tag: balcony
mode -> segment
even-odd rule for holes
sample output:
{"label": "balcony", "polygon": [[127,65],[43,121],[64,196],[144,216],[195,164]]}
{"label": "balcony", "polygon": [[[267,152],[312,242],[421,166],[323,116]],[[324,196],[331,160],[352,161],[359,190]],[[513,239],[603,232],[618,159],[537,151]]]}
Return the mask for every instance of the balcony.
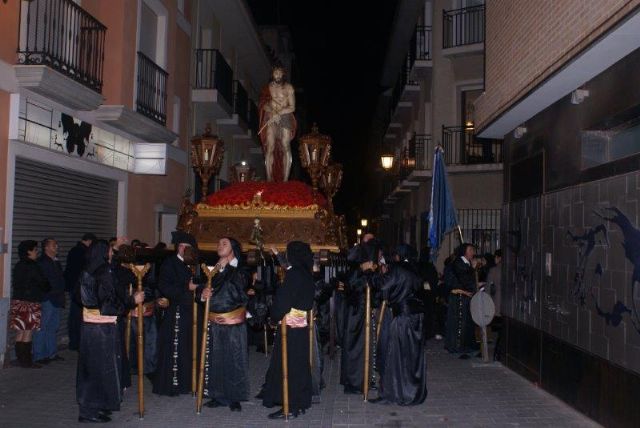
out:
{"label": "balcony", "polygon": [[192,100],[195,104],[196,129],[204,129],[204,124],[212,120],[225,119],[230,119],[234,113],[234,86],[233,73],[231,68],[222,55],[217,49],[196,49],[194,59],[194,73],[192,95]]}
{"label": "balcony", "polygon": [[233,83],[233,95],[232,114],[230,118],[218,119],[217,121],[220,130],[223,134],[241,138],[249,138],[248,129],[249,99],[247,92],[242,85],[240,81],[234,80]]}
{"label": "balcony", "polygon": [[420,80],[427,78],[432,65],[432,30],[431,26],[417,26],[411,41],[410,44],[410,48],[407,60],[409,67],[409,79]]}
{"label": "balcony", "polygon": [[498,170],[502,170],[502,141],[500,140],[479,138],[474,135],[473,129],[460,126],[448,127],[442,126],[442,141],[445,157],[445,161],[447,165],[464,167],[465,172],[470,169],[479,171]]}
{"label": "balcony", "polygon": [[162,125],[166,125],[167,89],[167,85],[168,73],[156,64],[149,58],[141,52],[138,52],[138,69],[137,86],[136,111]]}
{"label": "balcony", "polygon": [[92,115],[97,120],[121,130],[146,142],[155,143],[172,143],[179,136],[166,128],[167,110],[167,91],[168,73],[159,66],[142,52],[137,52],[137,70],[136,89],[135,112],[123,105],[103,105]]}
{"label": "balcony", "polygon": [[93,110],[103,102],[102,91],[106,27],[74,2],[70,0],[33,0],[21,2],[20,26],[17,64],[14,68],[19,86],[75,110]]}
{"label": "balcony", "polygon": [[484,49],[485,31],[485,5],[479,5],[449,11],[443,10],[443,55],[451,57],[482,53]]}

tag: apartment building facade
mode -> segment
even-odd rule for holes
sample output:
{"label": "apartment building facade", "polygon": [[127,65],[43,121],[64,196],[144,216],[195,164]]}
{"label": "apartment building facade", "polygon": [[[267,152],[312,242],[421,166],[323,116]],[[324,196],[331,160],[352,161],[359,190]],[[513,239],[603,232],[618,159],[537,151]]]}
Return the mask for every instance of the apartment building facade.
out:
{"label": "apartment building facade", "polygon": [[115,235],[139,239],[150,244],[169,241],[185,190],[199,195],[199,181],[190,166],[189,154],[191,137],[202,134],[207,124],[225,141],[225,164],[216,183],[229,181],[229,166],[246,159],[259,144],[257,137],[257,103],[260,87],[268,81],[271,64],[245,1],[163,0],[29,0],[13,0],[0,4],[0,26],[3,36],[0,53],[0,164],[3,168],[0,180],[0,242],[0,279],[0,363],[6,346],[8,304],[11,294],[11,269],[17,258],[16,249],[20,240],[53,237],[59,241],[61,262],[83,232],[92,232],[105,239]]}
{"label": "apartment building facade", "polygon": [[[474,102],[482,92],[484,65],[484,1],[468,0],[400,1],[380,84],[388,89],[379,101],[375,141],[382,141],[381,150],[393,153],[395,158],[393,170],[382,173],[384,198],[383,215],[376,220],[379,233],[390,244],[405,242],[421,249],[427,246],[427,240],[433,158],[436,145],[442,147],[461,228],[464,239],[477,245],[481,252],[492,252],[500,246],[500,208],[502,204],[502,161],[501,140],[477,139]],[[458,234],[450,234],[440,250],[440,265],[459,243]]]}
{"label": "apartment building facade", "polygon": [[504,195],[502,234],[505,239],[502,310],[506,320],[505,364],[605,426],[639,426],[640,412],[634,398],[640,384],[640,299],[638,288],[638,212],[640,149],[640,2],[635,0],[514,2],[497,0],[486,3],[486,59],[485,92],[474,102],[479,137],[504,139]]}

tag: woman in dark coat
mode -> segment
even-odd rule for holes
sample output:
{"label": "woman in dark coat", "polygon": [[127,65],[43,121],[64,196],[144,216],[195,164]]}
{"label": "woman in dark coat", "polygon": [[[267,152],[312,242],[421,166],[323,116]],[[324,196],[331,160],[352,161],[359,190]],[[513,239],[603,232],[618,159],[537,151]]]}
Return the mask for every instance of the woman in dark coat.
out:
{"label": "woman in dark coat", "polygon": [[33,363],[32,352],[32,331],[40,329],[41,315],[41,303],[50,289],[50,285],[36,260],[38,255],[37,241],[27,240],[20,243],[18,247],[19,262],[15,265],[13,273],[13,289],[9,316],[11,329],[17,330],[15,349],[20,366],[26,368],[41,368],[41,365]]}
{"label": "woman in dark coat", "polygon": [[[273,324],[282,321],[287,323],[288,387],[289,408],[291,413],[287,417],[296,417],[311,406],[312,392],[312,381],[309,360],[309,332],[307,322],[307,312],[312,309],[314,301],[315,287],[312,274],[313,260],[313,255],[308,244],[298,241],[292,241],[287,246],[286,258],[289,266],[282,286],[277,288],[271,311],[271,320]],[[270,407],[282,404],[282,364],[281,329],[278,329],[269,368],[267,372],[264,391],[263,406]],[[278,419],[286,417],[282,408],[268,416],[272,419]]]}
{"label": "woman in dark coat", "polygon": [[[83,319],[77,371],[76,395],[79,406],[79,422],[107,422],[111,411],[119,410],[122,393],[120,370],[121,352],[120,335],[116,324],[118,315],[124,313],[124,305],[116,292],[117,279],[111,263],[113,251],[106,241],[98,241],[89,248],[86,268],[80,276],[79,298],[83,309]],[[134,294],[135,303],[143,302],[144,292]]]}

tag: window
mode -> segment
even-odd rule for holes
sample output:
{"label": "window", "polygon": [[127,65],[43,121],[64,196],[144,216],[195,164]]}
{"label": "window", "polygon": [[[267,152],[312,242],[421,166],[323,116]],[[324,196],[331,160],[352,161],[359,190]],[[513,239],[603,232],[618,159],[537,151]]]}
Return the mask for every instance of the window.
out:
{"label": "window", "polygon": [[461,126],[467,129],[473,129],[475,124],[475,115],[474,104],[477,99],[482,93],[482,89],[471,89],[467,90],[461,90],[461,101],[460,105],[461,109]]}
{"label": "window", "polygon": [[605,130],[586,130],[581,132],[582,158],[582,168],[586,169],[628,157],[640,153],[640,117],[616,128]]}
{"label": "window", "polygon": [[157,63],[157,41],[158,17],[154,11],[143,1],[141,8],[140,31],[139,50],[153,61]]}

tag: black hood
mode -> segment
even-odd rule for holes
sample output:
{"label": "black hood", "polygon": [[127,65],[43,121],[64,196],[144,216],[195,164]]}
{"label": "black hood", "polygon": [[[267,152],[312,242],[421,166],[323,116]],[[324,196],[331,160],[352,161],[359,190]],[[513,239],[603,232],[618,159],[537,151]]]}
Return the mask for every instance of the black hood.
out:
{"label": "black hood", "polygon": [[411,246],[407,244],[401,244],[396,247],[396,253],[401,261],[407,261],[413,263],[416,261],[417,255],[417,251]]}
{"label": "black hood", "polygon": [[360,245],[360,249],[359,253],[358,262],[359,263],[373,262],[375,264],[379,264],[379,254],[381,247],[380,241],[374,238]]}
{"label": "black hood", "polygon": [[286,257],[290,266],[303,269],[310,272],[313,267],[313,254],[309,245],[309,244],[299,241],[293,241],[288,244],[286,250]]}
{"label": "black hood", "polygon": [[108,263],[108,257],[109,245],[107,241],[102,240],[92,243],[87,252],[86,267],[86,271],[90,274],[94,273],[102,266]]}

